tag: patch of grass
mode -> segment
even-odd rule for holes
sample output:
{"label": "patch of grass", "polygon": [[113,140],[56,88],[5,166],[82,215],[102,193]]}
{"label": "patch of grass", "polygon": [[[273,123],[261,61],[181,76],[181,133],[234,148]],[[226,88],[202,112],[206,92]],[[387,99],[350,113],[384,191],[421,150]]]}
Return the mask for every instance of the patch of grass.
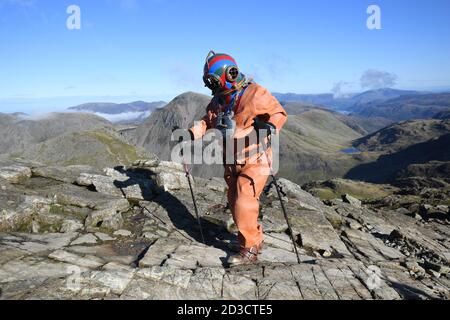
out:
{"label": "patch of grass", "polygon": [[24,233],[31,233],[31,228],[32,218],[29,218],[25,219],[16,224],[14,231],[13,229],[12,231]]}
{"label": "patch of grass", "polygon": [[136,161],[138,157],[137,151],[135,147],[125,143],[113,137],[105,132],[95,131],[85,132],[84,134],[97,140],[106,145],[111,155],[122,163],[130,163]]}
{"label": "patch of grass", "polygon": [[314,188],[316,189],[311,190],[313,194],[323,200],[329,200],[333,199],[338,198],[337,194],[330,189],[318,188]]}
{"label": "patch of grass", "polygon": [[51,204],[53,205],[50,205],[49,213],[63,216],[72,217],[82,221],[87,217],[87,214],[82,212],[71,210],[62,205],[55,204]]}
{"label": "patch of grass", "polygon": [[314,187],[312,187],[309,191],[314,194],[321,199],[326,200],[337,198],[341,198],[341,195],[348,194],[358,199],[362,200],[377,199],[385,197],[394,193],[392,190],[386,189],[386,185],[379,185],[367,183],[356,181],[345,180],[341,179],[334,179],[332,180],[319,183]]}

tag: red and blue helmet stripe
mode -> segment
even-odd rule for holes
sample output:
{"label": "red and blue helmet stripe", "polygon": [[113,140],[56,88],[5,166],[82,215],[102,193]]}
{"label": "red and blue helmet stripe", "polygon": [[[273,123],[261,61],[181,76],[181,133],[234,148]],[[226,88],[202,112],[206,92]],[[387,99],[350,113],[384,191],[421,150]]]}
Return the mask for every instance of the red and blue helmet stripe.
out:
{"label": "red and blue helmet stripe", "polygon": [[237,63],[236,62],[231,56],[224,54],[218,54],[210,58],[205,67],[205,71],[209,74],[216,74],[220,76],[225,72],[226,68],[230,66],[234,66],[237,67]]}
{"label": "red and blue helmet stripe", "polygon": [[238,68],[237,64],[234,58],[226,54],[217,53],[219,54],[214,53],[208,57],[204,67],[204,77],[213,77],[219,80],[221,88],[227,90],[232,89],[235,82],[230,82],[227,80],[227,76],[226,72],[229,67],[234,67]]}

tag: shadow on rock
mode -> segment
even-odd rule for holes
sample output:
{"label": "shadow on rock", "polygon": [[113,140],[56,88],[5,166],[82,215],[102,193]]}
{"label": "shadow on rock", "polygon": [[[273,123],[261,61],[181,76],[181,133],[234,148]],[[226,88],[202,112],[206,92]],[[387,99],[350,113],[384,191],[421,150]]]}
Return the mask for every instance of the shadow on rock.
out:
{"label": "shadow on rock", "polygon": [[[148,169],[136,169],[128,170],[120,166],[113,169],[129,177],[127,181],[121,181],[115,180],[114,185],[122,191],[125,196],[123,189],[135,185],[139,185],[144,200],[156,203],[165,209],[169,218],[175,229],[183,231],[197,242],[202,243],[202,239],[197,218],[191,212],[178,198],[169,192],[163,190],[156,185],[151,178],[157,174]],[[200,217],[200,221],[206,245],[214,247],[223,250],[227,253],[226,257],[221,258],[222,263],[225,267],[230,254],[228,246],[223,242],[227,240],[231,241],[236,239],[236,236],[228,232],[225,228]],[[162,217],[156,217],[153,212],[147,212],[166,225]]]}

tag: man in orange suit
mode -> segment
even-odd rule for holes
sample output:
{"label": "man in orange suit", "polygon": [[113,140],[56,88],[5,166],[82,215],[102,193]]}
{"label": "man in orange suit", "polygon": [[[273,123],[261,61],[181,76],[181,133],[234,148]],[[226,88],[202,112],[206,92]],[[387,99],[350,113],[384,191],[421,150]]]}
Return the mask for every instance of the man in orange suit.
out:
{"label": "man in orange suit", "polygon": [[[235,60],[227,54],[217,54],[212,51],[207,56],[204,68],[204,81],[206,86],[212,90],[213,98],[207,108],[205,116],[190,129],[192,139],[198,139],[204,136],[207,130],[213,128],[221,131],[224,138],[228,145],[224,150],[225,170],[225,180],[228,186],[228,202],[236,225],[239,231],[238,240],[240,247],[239,253],[230,257],[228,261],[230,265],[237,265],[254,263],[262,249],[263,239],[263,231],[261,226],[258,222],[259,210],[259,198],[266,184],[270,171],[269,167],[273,150],[261,148],[260,142],[261,138],[260,132],[265,132],[265,138],[261,143],[265,145],[271,135],[277,134],[281,130],[287,119],[287,114],[278,101],[263,87],[249,80],[241,73]],[[249,140],[249,136],[257,136],[260,138],[252,144]],[[230,159],[230,146],[234,147],[232,154],[231,161],[225,161]]]}

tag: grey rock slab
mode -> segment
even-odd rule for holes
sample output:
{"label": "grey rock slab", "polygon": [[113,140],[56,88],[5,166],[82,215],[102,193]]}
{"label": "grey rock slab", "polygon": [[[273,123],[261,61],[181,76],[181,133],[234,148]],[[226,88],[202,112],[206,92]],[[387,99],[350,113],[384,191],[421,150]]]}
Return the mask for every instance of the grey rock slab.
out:
{"label": "grey rock slab", "polygon": [[156,287],[156,283],[147,280],[139,277],[134,277],[130,282],[120,296],[120,300],[149,300],[153,298],[153,293]]}
{"label": "grey rock slab", "polygon": [[114,185],[114,178],[102,175],[83,173],[77,178],[76,182],[78,185],[83,186],[89,187],[90,186],[94,186],[96,191],[104,194],[113,196],[122,197],[123,195],[119,188]]}
{"label": "grey rock slab", "polygon": [[60,184],[62,185],[52,186],[48,187],[41,190],[44,195],[50,198],[52,198],[54,203],[64,206],[72,206],[80,208],[98,209],[107,208],[110,202],[113,202],[117,200],[117,197],[110,196],[96,192],[90,191],[83,187],[78,186],[70,184]]}
{"label": "grey rock slab", "polygon": [[327,279],[328,279],[332,286],[338,294],[341,300],[360,300],[361,298],[360,296],[353,286],[353,283],[349,281],[346,274],[342,272],[339,268],[333,267],[326,268],[321,268]]}
{"label": "grey rock slab", "polygon": [[187,189],[189,188],[188,181],[187,181],[185,173],[177,171],[161,171],[156,177],[155,181],[157,185],[165,191],[178,190],[183,189]]}
{"label": "grey rock slab", "polygon": [[24,250],[18,249],[18,248],[7,245],[1,243],[2,237],[0,237],[0,266],[8,261],[23,257],[30,254],[30,253]]}
{"label": "grey rock slab", "polygon": [[296,280],[294,276],[293,275],[291,267],[292,264],[288,265],[272,264],[274,265],[265,265],[264,268],[264,276],[263,278],[272,281],[270,282],[287,281],[294,281]]}
{"label": "grey rock slab", "polygon": [[121,294],[120,299],[145,300],[192,300],[197,298],[197,293],[193,291],[189,291],[179,286],[172,285],[166,282],[162,281],[156,281],[147,279],[140,277],[134,277],[131,281],[127,286],[123,293]]}
{"label": "grey rock slab", "polygon": [[318,284],[317,286],[316,278],[313,271],[313,266],[308,264],[302,264],[296,265],[291,267],[292,273],[300,289],[303,299],[308,300],[323,300],[324,297],[320,290]]}
{"label": "grey rock slab", "polygon": [[[36,278],[52,278],[70,275],[73,265],[57,262],[35,258],[28,257],[26,258],[13,260],[5,264],[0,267],[0,282],[22,281],[24,280]],[[78,269],[82,272],[87,270],[80,267]]]}
{"label": "grey rock slab", "polygon": [[72,165],[68,166],[54,166],[40,167],[32,168],[32,172],[33,176],[46,178],[51,179],[62,182],[69,183],[74,183],[81,173],[97,174],[101,171],[90,166],[84,165]]}
{"label": "grey rock slab", "polygon": [[222,268],[199,268],[194,271],[194,274],[190,277],[190,282],[188,288],[188,292],[196,292],[195,298],[204,300],[211,299],[220,299],[222,296],[222,292],[223,278],[225,274],[225,270]]}
{"label": "grey rock slab", "polygon": [[[258,257],[258,260],[262,263],[297,263],[297,257],[295,253],[291,251],[287,251],[282,249],[268,247],[266,246]],[[303,254],[301,249],[299,249],[299,255],[301,261],[306,261],[311,260],[311,258]]]}
{"label": "grey rock slab", "polygon": [[356,248],[372,262],[385,260],[388,259],[399,259],[404,258],[404,255],[396,249],[386,246],[382,241],[375,238],[375,237],[368,233],[357,230],[353,230],[347,229],[344,234]]}
{"label": "grey rock slab", "polygon": [[[309,193],[305,191],[298,185],[294,183],[289,180],[282,178],[278,179],[279,186],[280,186],[283,193],[290,199],[295,199],[299,203],[302,208],[309,210],[313,210],[320,211],[324,206],[322,202]],[[277,196],[275,187],[273,185],[268,193],[268,197],[278,201],[278,196]]]}
{"label": "grey rock slab", "polygon": [[93,256],[86,256],[82,257],[78,255],[62,250],[58,250],[53,252],[48,256],[49,258],[57,261],[64,262],[91,269],[96,269],[104,264],[103,260],[97,257]]}
{"label": "grey rock slab", "polygon": [[163,281],[172,285],[178,286],[187,289],[189,285],[193,272],[190,270],[184,270],[176,268],[169,266],[153,266],[153,267],[141,269],[137,272],[137,275],[145,278],[154,280],[159,281]]}
{"label": "grey rock slab", "polygon": [[132,163],[132,164],[134,167],[143,168],[153,168],[158,167],[159,163],[160,165],[160,161],[156,156],[152,159],[140,159]]}
{"label": "grey rock slab", "polygon": [[222,260],[227,257],[227,253],[223,250],[212,247],[205,246],[199,245],[180,245],[170,256],[170,258],[164,264],[180,268],[190,269],[194,269],[198,266],[205,267],[221,267],[223,264]]}
{"label": "grey rock slab", "polygon": [[65,233],[69,233],[79,231],[84,228],[84,223],[83,225],[80,221],[72,219],[65,219],[62,223],[60,230],[60,232]]}
{"label": "grey rock slab", "polygon": [[[151,179],[151,174],[146,174],[148,175],[134,173],[133,171],[129,171],[121,172],[115,169],[110,168],[107,168],[103,170],[106,176],[112,179],[111,183],[111,187],[114,187],[120,191],[122,195],[128,199],[136,201],[143,200],[147,199],[153,195],[154,184]],[[94,186],[95,186],[95,181],[93,182]]]}
{"label": "grey rock slab", "polygon": [[109,241],[113,241],[117,239],[110,236],[107,234],[99,232],[96,232],[95,235],[97,238],[104,242]]}
{"label": "grey rock slab", "polygon": [[136,256],[134,255],[125,254],[116,252],[115,245],[114,247],[114,242],[108,242],[101,245],[92,245],[88,246],[82,245],[78,245],[69,247],[65,250],[78,254],[83,255],[93,255],[99,257],[105,261],[112,262],[117,262],[123,264],[131,264],[136,260]]}
{"label": "grey rock slab", "polygon": [[146,201],[140,201],[139,206],[144,210],[142,211],[145,215],[147,220],[146,225],[148,228],[152,224],[158,225],[159,228],[162,225],[167,228],[170,229],[174,228],[173,224],[166,209],[161,205],[159,203]]}
{"label": "grey rock slab", "polygon": [[367,266],[354,264],[349,266],[353,273],[368,289],[371,293],[376,299],[389,300],[401,300],[401,296],[384,280],[385,276],[379,267],[372,265]]}
{"label": "grey rock slab", "polygon": [[342,197],[342,200],[347,203],[352,205],[353,206],[357,207],[361,207],[361,203],[362,204],[360,200],[348,194],[344,194]]}
{"label": "grey rock slab", "polygon": [[184,172],[184,168],[182,164],[181,163],[166,161],[160,161],[155,169],[155,172],[159,174],[160,173],[166,171],[177,171],[185,173]]}
{"label": "grey rock slab", "polygon": [[94,271],[90,273],[89,280],[94,283],[101,285],[111,289],[114,294],[121,295],[124,291],[127,286],[131,281],[134,275],[135,271],[127,266],[111,262],[104,266],[102,271]]}
{"label": "grey rock slab", "polygon": [[155,243],[151,245],[144,256],[139,262],[139,267],[143,268],[157,265],[161,265],[175,250],[180,244],[179,242],[167,239],[158,239]]}
{"label": "grey rock slab", "polygon": [[82,235],[75,240],[71,242],[71,245],[90,244],[96,244],[98,240],[96,236],[93,234],[90,233]]}
{"label": "grey rock slab", "polygon": [[336,251],[341,254],[346,255],[351,255],[347,248],[323,213],[318,211],[312,211],[302,210],[290,216],[293,232],[300,235],[303,248],[307,250],[317,251],[322,250],[330,252]]}
{"label": "grey rock slab", "polygon": [[264,245],[268,245],[281,249],[292,252],[294,252],[293,244],[292,241],[289,236],[285,234],[275,233],[266,233],[264,236]]}
{"label": "grey rock slab", "polygon": [[361,299],[366,300],[371,300],[372,296],[370,292],[365,285],[362,284],[360,280],[356,277],[349,267],[344,263],[340,264],[339,262],[338,267],[347,280],[351,285]]}
{"label": "grey rock slab", "polygon": [[445,288],[436,284],[427,286],[421,281],[417,281],[409,275],[403,271],[398,269],[397,265],[389,264],[382,264],[380,268],[383,279],[390,287],[394,288],[403,299],[419,299],[424,300],[435,299],[439,299],[446,295],[448,296],[449,294],[448,288]]}
{"label": "grey rock slab", "polygon": [[442,244],[440,242],[442,239],[442,235],[429,228],[419,225],[418,225],[417,221],[413,218],[392,212],[387,212],[384,216],[387,221],[397,226],[397,228],[400,234],[407,239],[410,239],[418,245],[423,247],[431,251],[445,261],[446,259],[445,253],[449,250]]}
{"label": "grey rock slab", "polygon": [[18,241],[8,242],[9,245],[31,253],[39,253],[44,251],[60,249],[69,245],[72,240],[78,236],[78,233],[60,233],[38,234],[30,234],[16,233],[16,235],[22,238],[22,241]]}
{"label": "grey rock slab", "polygon": [[320,266],[316,266],[314,265],[312,266],[312,270],[314,277],[315,283],[324,300],[341,300],[341,296],[339,294],[332,285],[330,281],[327,277],[323,270]]}
{"label": "grey rock slab", "polygon": [[303,297],[295,281],[286,281],[274,282],[264,279],[258,285],[258,296],[260,300],[303,300]]}
{"label": "grey rock slab", "polygon": [[223,278],[222,298],[226,300],[257,300],[257,287],[255,282],[250,279],[246,277],[240,276],[235,275],[225,274]]}
{"label": "grey rock slab", "polygon": [[131,231],[127,230],[126,230],[120,229],[122,230],[118,230],[113,233],[116,236],[125,237],[129,237],[133,235]]}
{"label": "grey rock slab", "polygon": [[32,174],[31,169],[27,167],[16,165],[11,165],[13,166],[1,167],[0,168],[0,178],[4,179],[10,183],[14,184],[18,184],[30,178]]}
{"label": "grey rock slab", "polygon": [[[1,283],[2,292],[0,300],[23,300],[27,299],[30,295],[30,291],[34,293],[34,292],[38,291],[42,287],[45,282],[49,281],[49,278],[45,277],[32,277],[34,278],[29,278],[22,280],[13,281]],[[36,299],[43,299],[38,297],[37,295]]]}
{"label": "grey rock slab", "polygon": [[121,213],[129,210],[130,206],[126,199],[121,199],[111,202],[109,207],[97,210],[89,214],[85,221],[85,227],[98,227],[99,225],[103,228],[111,230],[117,230],[121,228],[124,222],[123,218]]}
{"label": "grey rock slab", "polygon": [[15,231],[18,229],[23,229],[23,227],[32,223],[33,216],[42,214],[43,215],[48,214],[50,210],[51,200],[44,197],[29,195],[20,195],[8,196],[0,193],[0,231]]}

